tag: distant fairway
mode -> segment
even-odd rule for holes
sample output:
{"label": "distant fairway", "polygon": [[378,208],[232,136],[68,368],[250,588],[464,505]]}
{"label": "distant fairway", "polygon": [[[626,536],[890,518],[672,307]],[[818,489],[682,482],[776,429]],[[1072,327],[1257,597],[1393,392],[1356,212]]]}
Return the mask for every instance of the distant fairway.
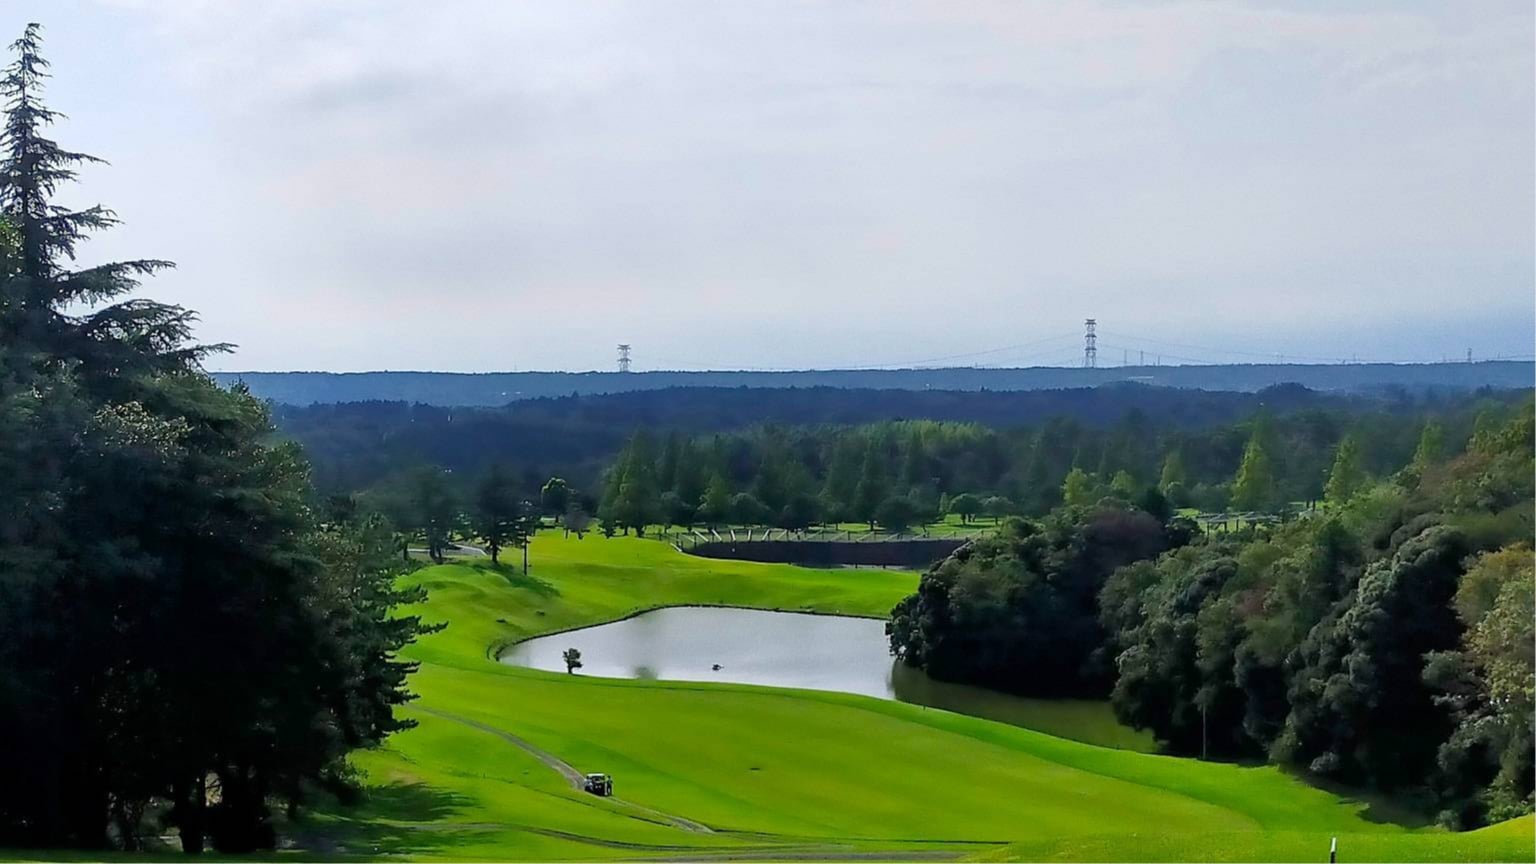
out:
{"label": "distant fairway", "polygon": [[[605,621],[662,605],[714,604],[880,616],[915,585],[916,574],[881,570],[820,570],[693,558],[662,544],[629,538],[569,540],[548,532],[533,543],[531,577],[464,564],[425,568],[411,577],[433,593],[420,614],[451,625],[409,650],[423,665],[412,684],[423,698],[402,710],[421,725],[356,758],[371,786],[370,801],[359,809],[315,815],[299,839],[325,852],[467,859],[600,859],[641,857],[954,858],[1081,860],[1326,860],[1328,837],[1341,836],[1342,860],[1531,860],[1530,819],[1464,835],[1371,821],[1366,805],[1316,789],[1271,767],[1249,768],[1115,750],[933,709],[857,696],[732,685],[596,679],[508,667],[494,662],[495,648],[524,637]],[[1055,713],[1043,702],[1038,726],[1085,737],[1126,735],[1099,707],[1080,704]],[[619,802],[579,793],[538,754],[581,770],[613,773]]]}

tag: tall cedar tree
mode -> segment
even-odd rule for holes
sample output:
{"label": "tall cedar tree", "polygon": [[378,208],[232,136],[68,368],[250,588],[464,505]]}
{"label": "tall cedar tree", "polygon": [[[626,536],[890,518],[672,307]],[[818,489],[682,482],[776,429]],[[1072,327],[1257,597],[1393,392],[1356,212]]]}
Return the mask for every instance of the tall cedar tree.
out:
{"label": "tall cedar tree", "polygon": [[145,259],[70,270],[79,242],[117,220],[101,206],[74,211],[53,204],[53,196],[91,156],[64,150],[42,133],[57,116],[39,101],[45,70],[37,25],[28,25],[0,82],[6,113],[0,165],[0,400],[0,702],[0,847],[140,847],[139,838],[162,833],[145,815],[161,811],[189,853],[211,842],[226,853],[273,846],[269,802],[299,803],[308,787],[337,779],[347,750],[376,743],[405,724],[392,717],[411,665],[391,659],[418,631],[419,621],[390,615],[402,600],[371,538],[368,555],[344,553],[317,537],[307,467],[294,445],[275,444],[266,407],[242,390],[220,391],[196,365],[209,348],[188,344],[190,312],[143,299],[110,303],[167,263]]}

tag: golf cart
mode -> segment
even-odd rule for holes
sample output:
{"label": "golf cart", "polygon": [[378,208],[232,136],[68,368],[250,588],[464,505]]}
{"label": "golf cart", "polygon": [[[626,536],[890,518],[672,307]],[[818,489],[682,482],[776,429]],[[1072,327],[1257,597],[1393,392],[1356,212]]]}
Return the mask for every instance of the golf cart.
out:
{"label": "golf cart", "polygon": [[583,791],[601,797],[610,797],[613,793],[613,784],[612,779],[609,775],[598,773],[586,774],[583,783]]}

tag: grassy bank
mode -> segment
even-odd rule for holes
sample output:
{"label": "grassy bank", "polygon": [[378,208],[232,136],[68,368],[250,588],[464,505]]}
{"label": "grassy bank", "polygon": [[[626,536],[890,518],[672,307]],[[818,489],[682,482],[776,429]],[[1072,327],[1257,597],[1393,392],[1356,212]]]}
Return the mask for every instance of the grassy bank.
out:
{"label": "grassy bank", "polygon": [[[373,789],[366,807],[314,817],[304,839],[334,854],[398,854],[442,858],[593,859],[644,857],[921,856],[932,854],[981,858],[1315,860],[1334,834],[1361,857],[1413,860],[1529,860],[1530,821],[1461,835],[1388,823],[1367,803],[1320,791],[1271,767],[1239,767],[1115,750],[936,710],[856,696],[729,685],[595,679],[507,667],[493,662],[494,647],[520,638],[596,623],[662,605],[712,604],[880,616],[915,584],[916,574],[876,570],[821,570],[690,558],[662,544],[622,538],[566,540],[551,532],[535,540],[531,576],[462,564],[425,568],[411,577],[433,592],[420,613],[450,625],[410,650],[424,664],[412,684],[423,698],[404,709],[420,726],[357,758]],[[536,755],[496,734],[510,735],[577,768],[614,773],[622,801],[600,800],[576,791]],[[683,821],[709,827],[709,833],[681,827]]]}

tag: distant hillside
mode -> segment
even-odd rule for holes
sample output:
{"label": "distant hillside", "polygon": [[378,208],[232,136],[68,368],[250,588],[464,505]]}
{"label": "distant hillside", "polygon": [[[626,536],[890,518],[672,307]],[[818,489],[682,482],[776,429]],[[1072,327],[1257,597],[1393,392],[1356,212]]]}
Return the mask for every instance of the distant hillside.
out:
{"label": "distant hillside", "polygon": [[1521,398],[1509,392],[1388,398],[1319,393],[1291,384],[1252,393],[1216,392],[1119,384],[1100,387],[1028,392],[922,391],[819,388],[678,388],[653,391],[526,400],[503,407],[447,407],[384,401],[279,407],[275,417],[281,432],[301,443],[315,464],[317,482],[324,488],[362,489],[405,466],[429,462],[468,475],[498,461],[524,470],[532,492],[553,472],[588,485],[635,429],[674,430],[692,435],[722,433],[770,424],[784,428],[849,425],[904,419],[970,422],[1001,430],[1037,427],[1050,421],[1088,430],[1104,430],[1121,423],[1166,433],[1209,429],[1238,421],[1262,408],[1278,417],[1310,412],[1323,429],[1339,425],[1326,417],[1359,417],[1369,413],[1400,414],[1437,413],[1473,405],[1504,405]]}
{"label": "distant hillside", "polygon": [[244,381],[256,395],[279,403],[299,405],[367,401],[398,401],[444,406],[492,406],[534,398],[629,392],[679,387],[750,388],[826,387],[892,390],[1019,391],[1092,387],[1115,382],[1133,382],[1174,388],[1251,392],[1282,384],[1298,384],[1317,391],[1362,392],[1399,388],[1411,391],[1533,387],[1536,365],[1528,361],[1490,361],[1471,363],[1302,365],[1139,366],[1091,369],[1074,368],[855,370],[772,372],[730,371],[688,372],[525,372],[503,373],[384,372],[343,373],[313,372],[215,372],[221,383]]}

